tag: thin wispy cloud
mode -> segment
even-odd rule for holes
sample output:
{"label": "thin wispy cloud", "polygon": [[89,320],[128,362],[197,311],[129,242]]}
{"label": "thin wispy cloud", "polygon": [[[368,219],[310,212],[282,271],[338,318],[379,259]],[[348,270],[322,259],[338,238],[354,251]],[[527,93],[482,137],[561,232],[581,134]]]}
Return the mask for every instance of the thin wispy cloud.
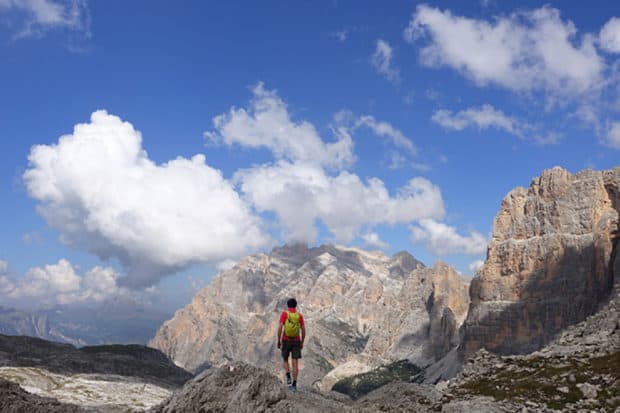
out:
{"label": "thin wispy cloud", "polygon": [[470,127],[476,127],[480,129],[484,129],[495,128],[517,136],[522,136],[523,130],[531,127],[527,124],[506,115],[501,111],[496,109],[491,105],[486,104],[479,107],[470,108],[456,112],[444,109],[438,110],[432,116],[431,120],[447,130],[460,131]]}
{"label": "thin wispy cloud", "polygon": [[386,122],[378,121],[372,116],[368,115],[364,115],[359,117],[355,124],[355,128],[363,126],[369,128],[376,135],[390,140],[395,146],[401,148],[414,155],[417,153],[417,149],[411,139],[407,137],[399,130],[392,125]]}
{"label": "thin wispy cloud", "polygon": [[553,131],[542,131],[540,125],[535,125],[520,119],[510,116],[488,104],[481,105],[483,106],[469,108],[456,112],[444,109],[436,110],[431,119],[435,123],[439,125],[446,130],[451,131],[462,131],[467,128],[476,128],[479,130],[493,129],[502,131],[515,136],[521,139],[528,140],[541,145],[554,144],[558,142],[562,135]]}
{"label": "thin wispy cloud", "polygon": [[371,63],[375,70],[393,84],[398,84],[400,81],[400,74],[399,69],[394,66],[393,59],[393,50],[389,43],[379,38],[376,42],[375,50],[371,58]]}
{"label": "thin wispy cloud", "polygon": [[348,39],[349,35],[349,31],[347,30],[341,30],[339,31],[333,32],[332,31],[331,36],[335,38],[338,42],[343,43]]}
{"label": "thin wispy cloud", "polygon": [[8,18],[13,21],[18,28],[13,35],[13,39],[42,36],[49,30],[59,29],[63,29],[82,32],[85,36],[90,36],[90,19],[87,0],[0,0],[0,14],[4,14]]}

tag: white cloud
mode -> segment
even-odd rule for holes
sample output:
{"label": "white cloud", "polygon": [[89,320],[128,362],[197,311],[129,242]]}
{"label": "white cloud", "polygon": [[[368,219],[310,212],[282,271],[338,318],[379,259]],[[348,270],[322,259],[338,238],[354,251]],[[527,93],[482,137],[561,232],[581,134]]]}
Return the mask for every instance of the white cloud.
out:
{"label": "white cloud", "polygon": [[142,135],[129,123],[104,111],[97,111],[92,114],[90,123],[76,125],[72,134],[62,136],[57,144],[32,147],[29,157],[29,168],[23,175],[30,196],[39,201],[38,209],[50,226],[58,230],[64,243],[96,254],[103,259],[114,257],[119,259],[128,272],[125,282],[135,286],[153,285],[160,277],[196,262],[216,262],[254,250],[265,245],[268,241],[261,231],[258,220],[219,171],[208,166],[203,155],[196,155],[190,159],[179,157],[159,166],[151,161],[142,146]]}
{"label": "white cloud", "polygon": [[444,109],[438,110],[432,115],[432,121],[438,124],[447,130],[460,131],[470,127],[476,127],[481,130],[493,128],[504,131],[520,138],[530,140],[540,145],[555,144],[560,140],[561,134],[553,131],[549,132],[542,132],[540,125],[534,125],[516,118],[505,115],[501,110],[496,109],[491,105],[485,104],[478,108],[474,107],[456,112]]}
{"label": "white cloud", "polygon": [[595,37],[587,33],[577,40],[577,30],[572,22],[561,20],[559,11],[550,7],[544,7],[529,11],[518,12],[506,17],[497,17],[492,22],[453,15],[450,11],[444,11],[424,5],[419,5],[404,33],[405,39],[411,42],[423,37],[428,38],[428,44],[420,50],[421,63],[431,67],[446,66],[453,68],[480,85],[494,84],[516,91],[544,91],[553,96],[574,96],[600,89],[603,85],[604,62],[595,49]]}
{"label": "white cloud", "polygon": [[407,158],[405,157],[400,153],[396,151],[392,151],[390,154],[390,163],[388,167],[393,170],[400,169],[407,165]]}
{"label": "white cloud", "polygon": [[44,30],[55,28],[67,28],[73,30],[79,30],[88,31],[89,20],[86,0],[68,0],[64,1],[46,0],[0,0],[0,13],[5,12],[17,13],[22,22],[24,27],[16,35],[17,38],[43,34]]}
{"label": "white cloud", "polygon": [[484,265],[484,261],[482,260],[475,260],[474,262],[470,263],[468,267],[470,271],[470,272],[475,273]]}
{"label": "white cloud", "polygon": [[620,149],[620,122],[612,122],[608,130],[607,135],[607,139],[606,144],[610,147],[616,149]]}
{"label": "white cloud", "polygon": [[427,172],[430,168],[426,165],[410,161],[408,156],[416,156],[418,151],[416,146],[410,138],[404,135],[404,133],[389,123],[375,119],[374,116],[368,115],[357,116],[352,112],[348,110],[341,110],[334,115],[334,120],[338,130],[341,130],[343,134],[354,134],[361,128],[367,128],[375,135],[385,139],[397,148],[405,150],[403,152],[391,151],[389,154],[389,169],[399,169],[410,164],[413,168],[422,172]]}
{"label": "white cloud", "polygon": [[353,144],[351,137],[343,130],[334,130],[337,140],[331,143],[324,143],[313,124],[305,121],[295,122],[291,119],[286,103],[278,96],[276,91],[267,91],[261,82],[253,88],[253,98],[248,109],[231,107],[229,113],[216,116],[213,121],[216,132],[205,132],[205,137],[216,142],[220,141],[230,146],[235,144],[252,148],[259,148],[263,147],[269,149],[277,159],[286,159],[292,161],[310,162],[336,168],[350,165],[354,159],[352,150]]}
{"label": "white cloud", "polygon": [[340,43],[344,43],[347,39],[349,34],[347,30],[340,30],[342,31],[338,31],[331,33],[332,36],[337,39]]}
{"label": "white cloud", "polygon": [[335,176],[329,176],[323,169],[312,164],[296,163],[281,161],[274,165],[266,165],[240,171],[235,176],[246,198],[260,211],[275,211],[285,232],[283,237],[289,241],[313,242],[317,236],[315,221],[320,219],[339,242],[349,242],[357,235],[361,227],[383,223],[395,224],[429,217],[440,218],[444,212],[441,191],[425,178],[413,178],[392,197],[382,181],[377,178],[370,178],[364,183],[357,175],[344,171]]}
{"label": "white cloud", "polygon": [[620,53],[620,18],[613,17],[604,25],[599,34],[599,44],[601,48],[608,52],[613,53]]}
{"label": "white cloud", "polygon": [[217,263],[216,268],[220,271],[224,271],[228,270],[232,268],[236,265],[238,261],[236,260],[231,259],[227,259]]}
{"label": "white cloud", "polygon": [[32,232],[24,233],[21,238],[23,243],[27,244],[40,243],[44,240],[43,239],[40,233],[39,233],[35,231]]}
{"label": "white cloud", "polygon": [[432,117],[432,121],[449,130],[461,131],[468,127],[475,126],[481,129],[496,128],[518,136],[522,136],[522,130],[530,128],[530,126],[504,114],[502,111],[495,109],[492,105],[486,104],[478,108],[474,107],[463,110],[455,113],[449,110],[442,109],[435,112]]}
{"label": "white cloud", "polygon": [[[363,126],[409,152],[415,152],[414,144],[397,129],[385,122],[380,122],[371,116],[355,117],[351,112],[341,111],[334,116],[336,126],[332,129],[340,139],[334,143],[325,143],[310,122],[292,122],[285,102],[273,91],[266,91],[260,82],[254,90],[249,110],[233,108],[226,114],[215,117],[214,122],[217,132],[204,133],[209,138],[230,145],[234,143],[249,148],[266,147],[273,153],[276,162],[237,171],[233,180],[238,185],[246,200],[259,212],[274,212],[281,227],[284,240],[312,242],[317,238],[317,221],[321,221],[339,242],[349,242],[358,235],[361,228],[383,223],[410,222],[415,219],[430,217],[437,218],[443,215],[443,203],[440,190],[424,178],[414,178],[394,195],[390,195],[383,182],[376,177],[363,181],[357,176],[344,170],[354,159],[350,133]],[[328,167],[335,172],[328,173]]]}
{"label": "white cloud", "polygon": [[392,60],[393,58],[393,49],[386,41],[379,39],[376,43],[376,47],[371,59],[371,63],[375,70],[389,81],[393,83],[398,83],[400,80],[400,74],[398,69],[394,67]]}
{"label": "white cloud", "polygon": [[465,236],[458,234],[455,228],[432,219],[421,219],[418,225],[411,226],[411,237],[414,243],[423,244],[433,253],[440,256],[456,254],[479,255],[486,251],[487,243],[487,239],[480,233],[472,231],[469,236]]}
{"label": "white cloud", "polygon": [[0,259],[0,275],[4,275],[7,274],[8,270],[8,261]]}
{"label": "white cloud", "polygon": [[381,240],[379,236],[376,232],[369,232],[362,235],[362,238],[367,246],[377,248],[382,250],[386,250],[390,247],[387,243]]}
{"label": "white cloud", "polygon": [[131,291],[127,288],[118,286],[118,275],[112,268],[94,267],[82,276],[78,275],[74,266],[68,260],[62,259],[55,264],[32,268],[21,278],[12,279],[8,277],[1,277],[0,282],[0,295],[4,301],[18,302],[23,301],[36,301],[38,306],[70,305],[100,303],[105,301],[123,298],[136,302],[147,300],[150,293],[146,290],[140,291]]}
{"label": "white cloud", "polygon": [[363,116],[360,116],[356,122],[355,127],[366,126],[378,136],[389,139],[394,145],[405,150],[414,155],[416,154],[417,150],[413,142],[400,131],[387,122],[378,121],[372,116],[367,115]]}

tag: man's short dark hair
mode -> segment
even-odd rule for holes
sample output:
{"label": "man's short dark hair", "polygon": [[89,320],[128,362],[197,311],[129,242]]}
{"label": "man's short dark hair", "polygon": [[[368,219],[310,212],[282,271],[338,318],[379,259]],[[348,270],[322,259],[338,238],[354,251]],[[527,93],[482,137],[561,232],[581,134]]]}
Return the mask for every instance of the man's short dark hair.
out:
{"label": "man's short dark hair", "polygon": [[297,302],[295,298],[292,298],[287,301],[287,306],[290,308],[296,308],[297,304]]}

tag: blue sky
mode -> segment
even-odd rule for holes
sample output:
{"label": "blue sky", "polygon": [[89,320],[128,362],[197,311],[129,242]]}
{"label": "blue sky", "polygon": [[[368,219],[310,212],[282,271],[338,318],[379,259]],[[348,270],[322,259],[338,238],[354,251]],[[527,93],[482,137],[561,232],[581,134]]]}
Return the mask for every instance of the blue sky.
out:
{"label": "blue sky", "polygon": [[96,303],[113,298],[162,302],[170,310],[185,303],[197,287],[238,257],[287,242],[336,243],[394,252],[406,250],[429,265],[440,258],[468,275],[483,258],[493,219],[504,195],[515,186],[525,186],[543,170],[558,165],[574,172],[585,168],[604,169],[617,165],[620,158],[620,84],[617,67],[620,50],[620,5],[605,1],[520,2],[518,8],[500,1],[445,2],[253,2],[151,2],[31,0],[0,0],[0,130],[2,146],[0,177],[2,228],[0,235],[0,295],[5,303],[17,306]]}

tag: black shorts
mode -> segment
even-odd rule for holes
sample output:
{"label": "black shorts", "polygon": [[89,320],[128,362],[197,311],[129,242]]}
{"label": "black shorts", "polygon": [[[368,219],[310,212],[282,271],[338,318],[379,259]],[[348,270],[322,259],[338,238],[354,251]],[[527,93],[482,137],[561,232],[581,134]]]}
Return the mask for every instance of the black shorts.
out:
{"label": "black shorts", "polygon": [[282,340],[281,350],[282,356],[284,360],[288,360],[290,353],[293,359],[301,359],[301,342],[294,340]]}

